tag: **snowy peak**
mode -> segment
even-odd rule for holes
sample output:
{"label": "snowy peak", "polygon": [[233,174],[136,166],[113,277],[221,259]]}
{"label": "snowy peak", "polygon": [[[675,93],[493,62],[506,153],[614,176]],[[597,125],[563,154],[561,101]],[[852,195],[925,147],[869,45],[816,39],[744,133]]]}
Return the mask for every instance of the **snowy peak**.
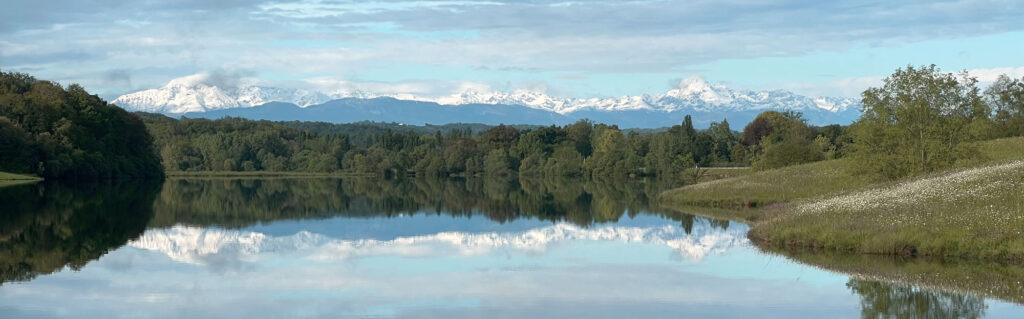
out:
{"label": "snowy peak", "polygon": [[519,89],[511,91],[492,90],[487,85],[465,85],[452,94],[432,97],[405,92],[366,92],[351,82],[310,82],[307,87],[323,87],[329,94],[321,91],[267,86],[256,78],[235,78],[206,74],[197,74],[172,80],[164,87],[127,94],[112,101],[130,110],[176,114],[249,107],[275,102],[291,103],[303,107],[321,104],[334,99],[349,98],[365,99],[383,97],[398,99],[431,102],[454,107],[475,104],[523,106],[570,116],[576,113],[585,116],[594,112],[646,111],[679,114],[713,113],[724,114],[759,112],[766,110],[792,110],[820,114],[823,118],[842,113],[844,118],[858,110],[859,102],[853,99],[803,96],[784,90],[760,91],[734,90],[720,84],[713,84],[698,75],[682,79],[677,86],[663,93],[628,96],[579,98],[553,96],[542,90]]}
{"label": "snowy peak", "polygon": [[112,102],[129,110],[162,113],[178,114],[192,112],[203,112],[215,110],[257,106],[271,102],[283,102],[292,103],[303,107],[323,103],[332,99],[328,95],[319,92],[297,89],[291,89],[263,86],[259,85],[259,80],[252,78],[243,78],[235,80],[227,79],[209,74],[197,74],[174,79],[161,88],[141,91],[120,96]]}

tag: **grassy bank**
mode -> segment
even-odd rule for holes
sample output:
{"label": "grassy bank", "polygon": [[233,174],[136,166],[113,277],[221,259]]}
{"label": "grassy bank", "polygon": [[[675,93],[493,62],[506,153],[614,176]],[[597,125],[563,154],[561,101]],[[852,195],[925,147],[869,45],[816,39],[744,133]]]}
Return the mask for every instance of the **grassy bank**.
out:
{"label": "grassy bank", "polygon": [[754,208],[832,193],[846,191],[859,188],[868,184],[867,180],[854,175],[845,159],[813,163],[754,173],[748,175],[711,181],[664,192],[661,197],[662,202],[671,206],[680,206],[724,208]]}
{"label": "grassy bank", "polygon": [[854,174],[847,160],[827,161],[755,173],[751,175],[688,186],[663,193],[660,199],[664,205],[707,216],[745,220],[752,223],[751,239],[762,245],[792,248],[882,254],[933,256],[1024,262],[1024,197],[1024,138],[1008,138],[978,144],[982,156],[973,161],[961,163],[957,169],[937,174],[896,182],[877,183]]}
{"label": "grassy bank", "polygon": [[44,179],[35,176],[16,174],[4,172],[0,172],[0,187],[13,185],[17,185],[21,184],[38,182]]}

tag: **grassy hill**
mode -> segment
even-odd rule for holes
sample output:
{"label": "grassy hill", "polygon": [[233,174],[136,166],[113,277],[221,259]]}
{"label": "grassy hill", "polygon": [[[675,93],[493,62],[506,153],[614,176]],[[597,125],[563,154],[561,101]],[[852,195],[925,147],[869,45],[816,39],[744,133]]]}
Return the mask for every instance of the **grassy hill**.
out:
{"label": "grassy hill", "polygon": [[667,206],[711,216],[752,222],[751,239],[763,245],[782,246],[793,248],[884,254],[960,257],[1024,262],[1024,237],[1020,233],[1024,226],[1024,189],[1024,138],[1017,137],[979,143],[982,156],[971,162],[960,163],[957,169],[902,181],[878,183],[854,174],[847,160],[826,161],[755,173],[750,175],[687,186],[662,193],[660,200]]}

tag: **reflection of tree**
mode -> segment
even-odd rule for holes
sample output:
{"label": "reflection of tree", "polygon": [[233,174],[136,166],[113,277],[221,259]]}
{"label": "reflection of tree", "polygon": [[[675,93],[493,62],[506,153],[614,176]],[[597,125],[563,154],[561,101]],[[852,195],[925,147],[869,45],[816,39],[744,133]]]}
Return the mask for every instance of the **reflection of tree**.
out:
{"label": "reflection of tree", "polygon": [[[657,193],[670,185],[659,186],[655,181],[620,180],[606,181],[541,177],[533,179],[446,179],[418,178],[403,180],[387,180],[371,178],[329,179],[172,179],[167,181],[155,204],[155,216],[150,226],[162,227],[182,223],[197,225],[217,225],[227,227],[243,227],[256,223],[285,219],[322,218],[340,216],[366,218],[408,214],[431,213],[459,216],[481,215],[498,223],[524,218],[552,221],[565,221],[585,226],[597,223],[616,221],[625,215],[634,216],[642,212],[653,213],[692,224],[693,216],[664,212],[655,206]],[[726,227],[714,222],[713,227]]]}
{"label": "reflection of tree", "polygon": [[927,290],[914,286],[903,284],[857,280],[852,278],[846,286],[861,296],[862,318],[980,318],[984,316],[986,307],[982,298],[955,293]]}
{"label": "reflection of tree", "polygon": [[40,274],[52,273],[68,266],[77,270],[90,261],[142,234],[152,214],[152,204],[160,186],[159,182],[142,182],[129,185],[96,184],[76,187],[53,184],[24,185],[0,188],[0,202],[3,206],[0,212],[0,283],[15,280],[28,280]]}

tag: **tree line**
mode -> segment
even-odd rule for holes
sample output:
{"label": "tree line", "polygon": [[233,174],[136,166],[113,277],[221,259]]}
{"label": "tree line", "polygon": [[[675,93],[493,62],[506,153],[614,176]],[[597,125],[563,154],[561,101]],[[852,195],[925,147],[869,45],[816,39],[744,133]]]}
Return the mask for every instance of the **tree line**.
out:
{"label": "tree line", "polygon": [[[348,124],[306,123],[302,124],[247,120],[238,118],[208,119],[174,119],[159,115],[147,115],[144,119],[168,171],[262,171],[344,173],[392,177],[409,175],[424,176],[616,176],[677,176],[694,167],[739,166],[772,162],[763,158],[789,150],[789,139],[776,143],[771,139],[781,134],[806,135],[809,141],[820,135],[833,135],[828,143],[832,143],[839,131],[836,127],[815,128],[807,126],[797,113],[770,112],[758,118],[755,133],[733,131],[727,121],[712,124],[708,129],[696,130],[689,117],[681,124],[659,131],[642,133],[584,120],[569,125],[520,128],[504,125],[492,126],[478,133],[470,129],[455,129],[424,134],[409,130],[355,130]],[[826,158],[825,151],[805,158],[811,160]],[[781,165],[773,162],[764,167]]]}

